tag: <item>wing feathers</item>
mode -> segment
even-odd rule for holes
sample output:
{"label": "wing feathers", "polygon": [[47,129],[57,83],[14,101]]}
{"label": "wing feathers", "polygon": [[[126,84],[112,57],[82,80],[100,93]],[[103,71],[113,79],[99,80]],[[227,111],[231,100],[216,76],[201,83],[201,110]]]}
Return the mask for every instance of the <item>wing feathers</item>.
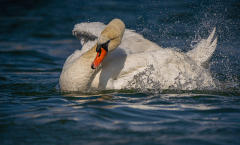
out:
{"label": "wing feathers", "polygon": [[212,55],[216,48],[217,42],[217,37],[214,37],[214,33],[215,34],[216,29],[215,27],[209,36],[208,39],[203,39],[196,45],[194,49],[187,52],[186,54],[190,57],[197,62],[198,65],[202,66],[206,66],[206,65],[210,59]]}
{"label": "wing feathers", "polygon": [[76,36],[80,41],[82,45],[83,45],[89,41],[89,40],[92,41],[96,39],[100,36],[100,34],[104,29],[106,25],[102,23],[98,22],[93,22],[89,23],[82,23],[76,24],[73,30],[72,29],[72,34]]}

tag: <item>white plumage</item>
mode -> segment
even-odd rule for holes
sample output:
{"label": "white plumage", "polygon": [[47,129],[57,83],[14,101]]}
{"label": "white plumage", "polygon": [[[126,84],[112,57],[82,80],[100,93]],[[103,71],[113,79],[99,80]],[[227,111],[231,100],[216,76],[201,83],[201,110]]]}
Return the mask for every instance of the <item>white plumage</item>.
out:
{"label": "white plumage", "polygon": [[[201,40],[194,49],[186,53],[182,53],[175,51],[172,49],[164,49],[152,42],[146,39],[141,35],[129,29],[120,30],[124,32],[121,43],[117,48],[108,54],[107,58],[103,60],[100,66],[94,70],[91,69],[91,63],[93,62],[96,55],[96,45],[99,44],[99,37],[103,37],[101,33],[106,27],[103,23],[98,22],[84,23],[77,24],[73,30],[73,34],[80,40],[83,46],[81,50],[77,50],[66,59],[60,79],[60,86],[62,91],[79,91],[86,92],[92,89],[101,90],[109,89],[140,88],[157,89],[155,88],[164,89],[170,89],[174,88],[184,90],[189,90],[206,87],[214,87],[215,85],[211,76],[207,69],[202,66],[211,58],[212,54],[216,48],[218,38],[214,37],[215,32],[215,28],[207,39]],[[116,29],[120,23],[123,26],[119,19],[114,19],[111,23]],[[105,35],[118,32],[108,30]],[[90,57],[85,57],[88,52]],[[110,42],[109,46],[114,42]]]}

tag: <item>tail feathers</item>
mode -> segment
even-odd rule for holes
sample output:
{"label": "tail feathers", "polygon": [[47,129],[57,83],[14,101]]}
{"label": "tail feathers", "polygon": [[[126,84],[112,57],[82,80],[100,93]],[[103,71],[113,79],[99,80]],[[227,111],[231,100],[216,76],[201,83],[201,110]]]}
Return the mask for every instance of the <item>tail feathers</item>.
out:
{"label": "tail feathers", "polygon": [[90,23],[84,23],[76,24],[73,30],[72,31],[73,35],[75,35],[80,41],[82,45],[83,45],[89,41],[89,40],[92,41],[96,39],[100,36],[101,33],[104,29],[106,25],[102,23],[98,22],[94,22]]}
{"label": "tail feathers", "polygon": [[216,29],[217,28],[214,28],[210,35],[207,39],[203,39],[196,45],[194,49],[187,52],[186,54],[194,60],[196,61],[199,66],[203,66],[204,67],[208,66],[208,63],[212,55],[216,48],[217,44],[217,37],[214,37],[214,36]]}

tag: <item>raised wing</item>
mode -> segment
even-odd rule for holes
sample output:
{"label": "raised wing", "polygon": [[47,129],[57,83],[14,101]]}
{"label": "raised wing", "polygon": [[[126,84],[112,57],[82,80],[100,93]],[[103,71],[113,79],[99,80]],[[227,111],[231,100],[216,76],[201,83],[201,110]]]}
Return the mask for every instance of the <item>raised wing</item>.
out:
{"label": "raised wing", "polygon": [[92,41],[98,38],[106,26],[105,24],[98,22],[93,22],[89,23],[85,22],[87,23],[82,23],[76,24],[73,30],[72,29],[72,34],[76,36],[80,41],[82,45],[83,45],[89,41],[89,40]]}

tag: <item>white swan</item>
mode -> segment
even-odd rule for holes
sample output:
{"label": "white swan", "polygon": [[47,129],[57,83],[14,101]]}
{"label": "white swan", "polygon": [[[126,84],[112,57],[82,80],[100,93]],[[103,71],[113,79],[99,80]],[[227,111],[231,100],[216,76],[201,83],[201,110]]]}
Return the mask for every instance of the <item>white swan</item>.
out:
{"label": "white swan", "polygon": [[184,90],[188,90],[206,87],[214,87],[215,85],[211,76],[207,69],[202,67],[211,57],[216,47],[217,42],[217,38],[214,38],[215,28],[206,41],[205,38],[199,42],[194,49],[186,53],[182,53],[175,51],[172,49],[164,49],[131,30],[125,29],[125,24],[119,19],[113,19],[107,26],[99,22],[89,23],[83,23],[77,24],[73,30],[73,34],[79,39],[80,39],[83,46],[81,50],[77,50],[71,55],[67,59],[63,67],[59,82],[62,91],[76,91],[87,92],[92,89],[97,90],[113,89],[136,88],[147,88],[151,89],[153,87],[161,89],[167,89],[176,88]]}

